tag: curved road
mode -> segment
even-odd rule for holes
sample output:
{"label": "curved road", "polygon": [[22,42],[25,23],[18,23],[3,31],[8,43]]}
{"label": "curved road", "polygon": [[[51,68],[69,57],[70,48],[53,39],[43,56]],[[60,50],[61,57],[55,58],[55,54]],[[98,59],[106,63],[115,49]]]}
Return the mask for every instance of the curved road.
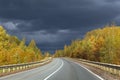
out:
{"label": "curved road", "polygon": [[52,59],[54,60],[50,63],[46,65],[33,69],[25,71],[10,75],[3,77],[0,78],[0,80],[103,80],[102,78],[96,75],[90,71],[84,68],[80,65],[76,63],[69,60],[56,58],[57,59]]}

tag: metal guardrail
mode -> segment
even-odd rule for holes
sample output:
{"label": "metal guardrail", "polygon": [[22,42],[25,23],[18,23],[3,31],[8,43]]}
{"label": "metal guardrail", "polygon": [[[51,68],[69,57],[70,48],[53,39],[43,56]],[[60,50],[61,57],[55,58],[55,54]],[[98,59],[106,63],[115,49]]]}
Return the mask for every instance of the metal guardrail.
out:
{"label": "metal guardrail", "polygon": [[120,76],[120,65],[111,64],[98,62],[86,60],[82,59],[78,59],[78,60],[87,64],[101,69],[109,72],[113,74],[118,75]]}
{"label": "metal guardrail", "polygon": [[10,73],[11,72],[23,70],[35,67],[40,66],[49,62],[53,59],[50,57],[50,58],[43,60],[35,62],[26,63],[18,64],[8,65],[0,66],[0,75],[4,74],[5,73]]}

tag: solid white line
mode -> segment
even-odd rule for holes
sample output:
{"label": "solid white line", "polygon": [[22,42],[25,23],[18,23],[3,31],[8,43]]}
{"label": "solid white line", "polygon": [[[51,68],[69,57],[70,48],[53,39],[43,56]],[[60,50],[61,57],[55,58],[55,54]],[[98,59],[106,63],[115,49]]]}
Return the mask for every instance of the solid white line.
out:
{"label": "solid white line", "polygon": [[44,80],[47,80],[57,72],[63,67],[64,63],[62,60],[62,63],[60,67],[55,71],[45,78]]}
{"label": "solid white line", "polygon": [[85,67],[76,62],[73,62],[76,64],[87,70],[89,72],[100,79],[101,80],[105,80],[103,78],[93,72]]}

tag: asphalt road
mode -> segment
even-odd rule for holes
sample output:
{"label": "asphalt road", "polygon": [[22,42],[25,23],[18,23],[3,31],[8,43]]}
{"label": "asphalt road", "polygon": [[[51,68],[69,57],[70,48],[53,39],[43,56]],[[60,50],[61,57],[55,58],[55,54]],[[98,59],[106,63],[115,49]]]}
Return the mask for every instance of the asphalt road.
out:
{"label": "asphalt road", "polygon": [[96,75],[90,71],[84,68],[80,65],[74,62],[63,59],[55,58],[57,59],[52,59],[54,60],[50,63],[46,65],[33,69],[25,71],[10,75],[3,77],[0,78],[0,80],[103,80],[102,78]]}

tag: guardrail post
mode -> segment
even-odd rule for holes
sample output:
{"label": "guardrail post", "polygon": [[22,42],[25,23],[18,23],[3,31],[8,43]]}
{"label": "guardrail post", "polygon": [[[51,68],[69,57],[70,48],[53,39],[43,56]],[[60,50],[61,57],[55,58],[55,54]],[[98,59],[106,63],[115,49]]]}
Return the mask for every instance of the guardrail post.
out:
{"label": "guardrail post", "polygon": [[20,70],[22,70],[22,66],[20,66]]}
{"label": "guardrail post", "polygon": [[13,68],[13,72],[15,70],[14,66]]}
{"label": "guardrail post", "polygon": [[114,69],[114,74],[116,74],[116,69]]}
{"label": "guardrail post", "polygon": [[11,70],[12,69],[8,68],[8,72],[11,72]]}
{"label": "guardrail post", "polygon": [[5,73],[5,67],[2,72]]}
{"label": "guardrail post", "polygon": [[116,70],[116,74],[119,75],[119,70]]}
{"label": "guardrail post", "polygon": [[109,72],[112,73],[112,68],[109,68]]}
{"label": "guardrail post", "polygon": [[109,71],[109,69],[110,68],[106,67],[106,71]]}
{"label": "guardrail post", "polygon": [[19,70],[19,67],[17,67],[17,70]]}
{"label": "guardrail post", "polygon": [[120,70],[118,70],[119,73],[118,74],[120,77]]}

